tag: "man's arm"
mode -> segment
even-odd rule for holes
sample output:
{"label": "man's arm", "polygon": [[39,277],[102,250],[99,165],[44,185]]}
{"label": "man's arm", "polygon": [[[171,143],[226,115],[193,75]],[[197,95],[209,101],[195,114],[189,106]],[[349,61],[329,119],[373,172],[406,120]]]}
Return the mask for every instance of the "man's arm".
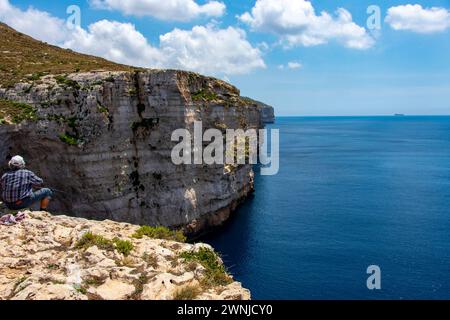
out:
{"label": "man's arm", "polygon": [[34,172],[29,171],[29,179],[32,185],[35,186],[39,186],[43,184],[43,179],[42,179],[33,173]]}
{"label": "man's arm", "polygon": [[1,200],[1,195],[4,189],[3,185],[4,183],[5,175],[3,175],[0,180],[0,198]]}

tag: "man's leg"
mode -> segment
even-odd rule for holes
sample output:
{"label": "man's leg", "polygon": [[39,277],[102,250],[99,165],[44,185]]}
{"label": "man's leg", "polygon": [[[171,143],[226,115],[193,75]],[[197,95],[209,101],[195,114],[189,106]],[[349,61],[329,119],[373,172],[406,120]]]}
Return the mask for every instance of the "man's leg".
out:
{"label": "man's leg", "polygon": [[43,211],[47,211],[48,206],[52,195],[53,193],[50,189],[46,188],[44,188],[34,192],[32,197],[33,199],[33,203],[40,201],[40,210]]}
{"label": "man's leg", "polygon": [[48,206],[50,201],[50,198],[47,197],[47,198],[42,199],[40,203],[40,211],[47,211]]}

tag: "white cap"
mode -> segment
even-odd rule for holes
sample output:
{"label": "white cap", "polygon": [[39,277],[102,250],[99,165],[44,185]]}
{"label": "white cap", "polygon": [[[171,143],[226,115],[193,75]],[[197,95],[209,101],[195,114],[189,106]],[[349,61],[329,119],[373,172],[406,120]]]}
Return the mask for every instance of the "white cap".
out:
{"label": "white cap", "polygon": [[16,155],[18,156],[14,156],[9,162],[9,166],[12,168],[13,167],[20,168],[24,168],[25,166],[25,162],[22,156]]}

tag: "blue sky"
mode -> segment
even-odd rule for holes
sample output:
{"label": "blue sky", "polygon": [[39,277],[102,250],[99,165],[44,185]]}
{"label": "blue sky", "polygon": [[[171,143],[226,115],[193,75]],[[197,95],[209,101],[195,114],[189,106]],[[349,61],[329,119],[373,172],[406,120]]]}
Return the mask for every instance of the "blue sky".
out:
{"label": "blue sky", "polygon": [[[420,1],[338,0],[334,1],[272,0],[244,1],[212,1],[213,5],[205,6],[209,1],[177,0],[186,3],[187,9],[179,10],[169,6],[163,10],[155,6],[154,0],[134,0],[54,1],[0,0],[0,19],[21,31],[45,41],[84,52],[101,55],[113,60],[138,65],[192,69],[228,80],[241,89],[242,94],[261,100],[274,106],[278,115],[378,115],[398,113],[413,114],[450,114],[450,0]],[[76,4],[81,10],[80,30],[78,34],[61,33],[60,21],[67,19],[66,8]],[[368,30],[366,22],[369,16],[366,12],[369,5],[377,5],[381,10],[381,30]],[[195,48],[202,39],[208,40],[199,54]],[[140,38],[141,45],[129,49],[128,40],[134,43]],[[135,26],[129,30],[123,27],[126,22]],[[160,40],[160,35],[165,35],[165,41]],[[337,14],[338,7],[345,9]],[[98,28],[89,30],[93,24]],[[247,18],[241,16],[247,12]]]}

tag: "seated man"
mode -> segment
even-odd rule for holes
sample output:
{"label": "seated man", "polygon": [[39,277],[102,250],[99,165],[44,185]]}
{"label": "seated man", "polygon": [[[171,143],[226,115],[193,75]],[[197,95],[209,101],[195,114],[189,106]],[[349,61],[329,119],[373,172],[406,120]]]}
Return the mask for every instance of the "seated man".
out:
{"label": "seated man", "polygon": [[5,204],[10,210],[18,210],[30,207],[35,203],[40,202],[40,211],[46,211],[52,194],[52,190],[45,188],[33,192],[33,188],[42,185],[43,180],[30,171],[25,169],[25,160],[20,156],[14,156],[9,162],[9,167],[11,170],[3,175],[1,179],[2,193],[2,197]]}

